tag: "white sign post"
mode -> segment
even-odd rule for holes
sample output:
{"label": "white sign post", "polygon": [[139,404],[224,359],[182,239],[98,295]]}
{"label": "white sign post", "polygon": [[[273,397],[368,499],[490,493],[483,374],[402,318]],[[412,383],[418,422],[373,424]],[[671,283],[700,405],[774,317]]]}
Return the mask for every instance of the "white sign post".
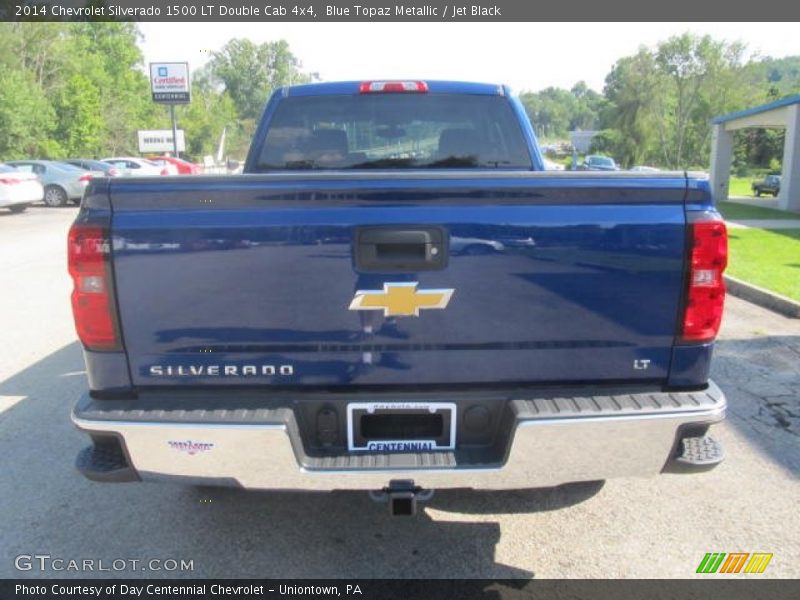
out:
{"label": "white sign post", "polygon": [[[172,130],[138,130],[138,148],[140,153],[167,152],[172,152],[175,148],[175,144]],[[185,136],[183,130],[177,129],[177,151],[185,151]]]}
{"label": "white sign post", "polygon": [[175,105],[190,103],[191,99],[191,87],[189,65],[185,62],[165,62],[161,63],[150,63],[150,76],[152,97],[154,102],[170,105],[173,134],[173,149],[175,158],[179,156],[177,126],[175,114]]}

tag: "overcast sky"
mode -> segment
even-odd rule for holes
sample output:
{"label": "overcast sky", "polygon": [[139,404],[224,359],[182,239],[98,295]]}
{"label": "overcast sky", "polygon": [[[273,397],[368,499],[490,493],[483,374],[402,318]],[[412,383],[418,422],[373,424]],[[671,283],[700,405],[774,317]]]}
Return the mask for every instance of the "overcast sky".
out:
{"label": "overcast sky", "polygon": [[233,37],[245,37],[257,42],[286,39],[306,71],[317,72],[325,81],[380,79],[448,79],[508,83],[517,91],[541,89],[550,86],[569,87],[583,79],[592,88],[602,91],[604,77],[618,58],[635,53],[640,45],[651,46],[668,37],[688,30],[701,34],[708,33],[716,38],[746,42],[750,54],[778,57],[800,54],[797,23],[619,23],[422,23],[263,23],[142,23],[145,61],[188,61],[192,69],[206,63],[210,51],[218,49]]}

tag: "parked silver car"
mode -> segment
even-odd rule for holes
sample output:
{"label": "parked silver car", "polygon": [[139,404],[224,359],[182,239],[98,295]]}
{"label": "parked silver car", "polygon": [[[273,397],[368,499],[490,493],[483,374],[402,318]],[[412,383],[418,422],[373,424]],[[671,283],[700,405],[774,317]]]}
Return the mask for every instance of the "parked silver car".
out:
{"label": "parked silver car", "polygon": [[64,159],[59,161],[82,169],[86,171],[98,171],[104,173],[105,176],[110,177],[115,177],[124,175],[124,172],[111,164],[98,160],[90,159]]}
{"label": "parked silver car", "polygon": [[71,201],[78,204],[82,198],[85,188],[93,177],[101,177],[105,175],[101,172],[87,171],[71,165],[55,161],[43,160],[13,160],[6,163],[13,166],[19,171],[33,173],[38,177],[44,187],[44,201],[47,206],[56,207],[64,206],[67,202]]}

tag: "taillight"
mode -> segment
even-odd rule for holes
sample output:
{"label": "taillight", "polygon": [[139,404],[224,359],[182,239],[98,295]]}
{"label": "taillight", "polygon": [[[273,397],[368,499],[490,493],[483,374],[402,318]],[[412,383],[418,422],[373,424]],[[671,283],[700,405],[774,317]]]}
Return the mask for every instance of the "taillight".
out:
{"label": "taillight", "polygon": [[705,216],[700,220],[690,222],[691,248],[690,267],[684,314],[682,337],[684,341],[701,342],[714,340],[719,330],[724,307],[725,287],[723,273],[727,265],[727,233],[725,223],[719,218]]}
{"label": "taillight", "polygon": [[91,181],[92,177],[92,174],[84,174],[79,177],[79,181],[85,184],[87,184]]}
{"label": "taillight", "polygon": [[108,171],[109,176],[114,177],[119,175],[120,173],[119,169],[113,168]]}
{"label": "taillight", "polygon": [[78,337],[88,350],[120,350],[111,288],[112,284],[109,267],[111,242],[103,228],[90,225],[76,224],[69,230],[68,243],[68,267],[74,286],[71,298],[74,318]]}
{"label": "taillight", "polygon": [[167,176],[170,174],[168,168],[167,169],[166,167],[162,169],[160,173],[161,176]]}
{"label": "taillight", "polygon": [[423,81],[374,81],[370,82],[362,82],[359,89],[360,93],[406,93],[410,92],[423,93],[428,91],[427,83]]}
{"label": "taillight", "polygon": [[13,178],[0,178],[0,184],[6,184],[10,185],[17,184],[21,182],[21,180]]}

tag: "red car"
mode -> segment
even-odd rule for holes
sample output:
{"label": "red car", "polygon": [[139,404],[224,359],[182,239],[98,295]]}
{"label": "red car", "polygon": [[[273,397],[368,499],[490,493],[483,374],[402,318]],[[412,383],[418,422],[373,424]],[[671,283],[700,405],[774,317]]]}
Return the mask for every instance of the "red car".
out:
{"label": "red car", "polygon": [[201,166],[182,159],[168,156],[148,156],[147,159],[160,165],[163,166],[171,165],[177,168],[179,175],[195,175],[200,174],[204,171]]}

